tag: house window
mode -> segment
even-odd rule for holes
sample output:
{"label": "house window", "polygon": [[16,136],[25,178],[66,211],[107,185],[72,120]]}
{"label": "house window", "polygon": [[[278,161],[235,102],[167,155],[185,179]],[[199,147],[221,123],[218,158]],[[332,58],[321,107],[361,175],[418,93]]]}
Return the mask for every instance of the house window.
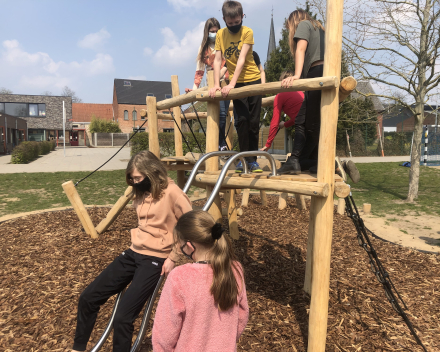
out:
{"label": "house window", "polygon": [[38,104],[38,116],[43,117],[47,116],[46,115],[46,108],[45,104]]}
{"label": "house window", "polygon": [[4,113],[5,105],[4,103],[0,103],[0,113]]}
{"label": "house window", "polygon": [[129,120],[128,115],[128,110],[125,110],[124,113],[124,120]]}
{"label": "house window", "polygon": [[127,87],[131,87],[131,82],[129,81],[124,81],[124,86]]}
{"label": "house window", "polygon": [[29,116],[38,116],[38,104],[29,104]]}
{"label": "house window", "polygon": [[147,93],[147,96],[152,96],[153,98],[154,94],[152,93]]}
{"label": "house window", "polygon": [[163,132],[167,132],[170,133],[174,131],[174,129],[172,128],[165,128],[164,127]]}
{"label": "house window", "polygon": [[137,119],[137,112],[134,110],[133,109],[132,116],[133,121],[136,121]]}
{"label": "house window", "polygon": [[172,96],[171,94],[165,94],[165,99],[169,99],[173,97]]}
{"label": "house window", "polygon": [[5,106],[5,113],[9,115],[17,117],[23,116],[28,116],[28,108],[27,104],[23,103],[6,103]]}

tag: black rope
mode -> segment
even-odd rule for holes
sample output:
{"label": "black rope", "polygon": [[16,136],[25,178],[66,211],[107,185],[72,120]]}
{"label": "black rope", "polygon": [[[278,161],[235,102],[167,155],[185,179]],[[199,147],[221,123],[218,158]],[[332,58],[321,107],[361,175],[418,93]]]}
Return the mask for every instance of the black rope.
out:
{"label": "black rope", "polygon": [[[388,273],[384,268],[369,238],[367,231],[374,236],[374,233],[365,227],[364,223],[360,216],[351,193],[349,197],[345,198],[347,215],[353,220],[357,233],[357,239],[359,244],[368,254],[370,261],[370,266],[378,281],[382,284],[385,291],[385,295],[395,311],[402,317],[416,341],[421,346],[425,352],[427,351],[417,334],[413,326],[408,317],[400,305],[399,300],[401,301],[406,311],[408,308],[394,285]],[[397,294],[398,300],[396,297]]]}
{"label": "black rope", "polygon": [[[203,154],[203,151],[200,145],[198,140],[193,131],[191,126],[188,121],[182,108],[180,108],[183,116],[185,120],[185,121],[189,128],[195,141],[196,142],[201,153]],[[205,136],[206,138],[206,135]]]}
{"label": "black rope", "polygon": [[169,109],[169,111],[175,124],[180,132],[182,136],[182,137],[186,144],[194,159],[195,159],[195,157],[193,153],[193,151],[185,137],[185,136],[177,123],[174,117],[174,115],[171,109]]}
{"label": "black rope", "polygon": [[196,117],[203,132],[206,138],[206,133],[203,127],[200,119],[198,115],[198,113],[195,107],[193,102],[191,102],[191,104],[193,108],[194,112],[195,110]]}
{"label": "black rope", "polygon": [[124,148],[127,143],[129,143],[136,133],[140,131],[140,129],[144,126],[147,121],[147,119],[145,119],[144,123],[137,129],[135,129],[135,131],[131,137],[122,145],[120,149],[103,164],[86,176],[80,180],[74,185],[75,187],[81,182],[86,179],[100,169],[105,165],[112,159]]}

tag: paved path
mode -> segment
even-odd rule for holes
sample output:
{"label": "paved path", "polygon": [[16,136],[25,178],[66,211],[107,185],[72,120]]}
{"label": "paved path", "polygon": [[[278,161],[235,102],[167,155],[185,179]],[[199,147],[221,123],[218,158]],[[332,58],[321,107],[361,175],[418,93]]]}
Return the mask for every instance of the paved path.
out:
{"label": "paved path", "polygon": [[[70,172],[73,171],[92,171],[101,165],[111,157],[119,148],[98,148],[76,147],[66,148],[66,155],[65,157],[62,148],[57,149],[39,158],[28,164],[9,164],[11,157],[10,155],[4,156],[0,156],[0,174],[13,173],[57,172],[62,171]],[[130,148],[125,147],[110,161],[100,170],[114,170],[125,169],[130,158]]]}

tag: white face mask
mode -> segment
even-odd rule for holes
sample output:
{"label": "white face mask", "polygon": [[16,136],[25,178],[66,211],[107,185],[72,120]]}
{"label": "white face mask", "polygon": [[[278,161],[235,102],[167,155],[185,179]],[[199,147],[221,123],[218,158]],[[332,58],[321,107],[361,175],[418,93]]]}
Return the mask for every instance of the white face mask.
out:
{"label": "white face mask", "polygon": [[216,37],[216,33],[212,33],[210,32],[208,33],[210,41],[215,41]]}

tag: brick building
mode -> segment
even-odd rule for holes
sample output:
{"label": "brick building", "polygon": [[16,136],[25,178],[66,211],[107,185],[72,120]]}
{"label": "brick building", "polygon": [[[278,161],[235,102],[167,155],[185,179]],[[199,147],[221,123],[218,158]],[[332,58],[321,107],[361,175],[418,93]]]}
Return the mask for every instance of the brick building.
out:
{"label": "brick building", "polygon": [[70,141],[72,126],[72,101],[71,97],[56,96],[36,95],[0,94],[0,114],[5,114],[13,117],[17,117],[26,121],[27,125],[27,140],[33,141],[52,140],[63,141],[63,101],[66,109],[66,144]]}
{"label": "brick building", "polygon": [[89,130],[89,127],[92,117],[94,117],[110,121],[114,120],[113,112],[113,108],[112,104],[103,104],[81,103],[72,103],[72,140],[71,142],[72,146],[88,146],[92,144],[92,136]]}
{"label": "brick building", "polygon": [[[409,109],[398,106],[394,106],[392,110],[384,116],[384,128],[385,132],[413,132],[415,127],[415,117]],[[436,116],[436,112],[437,106],[425,105],[424,110],[425,119],[422,125],[434,126],[439,124],[440,116]]]}
{"label": "brick building", "polygon": [[0,113],[0,154],[10,154],[13,148],[22,142],[27,140],[27,122],[23,119],[5,114],[6,113]]}
{"label": "brick building", "polygon": [[[172,97],[171,82],[148,81],[125,79],[114,79],[113,106],[114,120],[118,123],[121,130],[126,133],[131,132],[135,129],[139,128],[145,121],[141,116],[141,110],[146,108],[146,96],[155,96],[158,102]],[[158,132],[174,132],[174,122],[166,120],[158,120]],[[148,121],[143,127],[148,133]],[[165,114],[169,111],[163,111]]]}

